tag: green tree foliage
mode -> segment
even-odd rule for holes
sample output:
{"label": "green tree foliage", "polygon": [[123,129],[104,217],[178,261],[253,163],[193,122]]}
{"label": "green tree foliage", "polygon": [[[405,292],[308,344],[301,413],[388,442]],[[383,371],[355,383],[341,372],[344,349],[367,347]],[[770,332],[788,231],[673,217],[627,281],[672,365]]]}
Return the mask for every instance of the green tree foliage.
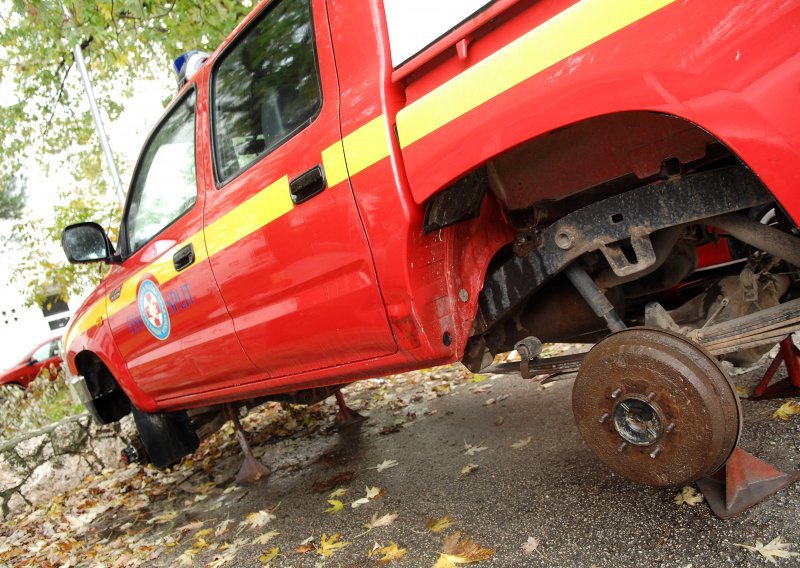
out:
{"label": "green tree foliage", "polygon": [[214,50],[251,8],[250,3],[231,0],[206,1],[202,0],[66,0],[62,2],[47,0],[14,0],[0,3],[0,80],[15,86],[16,101],[0,109],[0,179],[8,179],[33,158],[61,179],[68,175],[74,180],[55,206],[54,225],[30,218],[19,225],[17,240],[30,250],[29,258],[17,268],[16,279],[26,284],[31,304],[54,287],[66,297],[99,278],[97,267],[72,267],[60,258],[54,259],[51,251],[58,245],[62,227],[72,222],[92,219],[102,222],[111,216],[110,225],[116,226],[119,213],[103,174],[98,143],[82,86],[77,77],[72,50],[75,45],[81,45],[99,105],[110,120],[116,119],[123,110],[123,101],[129,99],[137,82],[171,72],[171,62],[178,55],[190,49]]}
{"label": "green tree foliage", "polygon": [[14,175],[8,175],[0,180],[0,220],[9,219],[15,219],[21,216],[25,203],[26,197],[25,178]]}

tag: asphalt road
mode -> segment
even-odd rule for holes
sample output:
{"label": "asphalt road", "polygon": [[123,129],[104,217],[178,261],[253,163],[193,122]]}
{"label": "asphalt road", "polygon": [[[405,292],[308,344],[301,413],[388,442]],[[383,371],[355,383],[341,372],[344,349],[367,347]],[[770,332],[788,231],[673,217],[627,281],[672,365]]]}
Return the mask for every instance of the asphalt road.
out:
{"label": "asphalt road", "polygon": [[[331,566],[342,567],[377,566],[368,554],[376,542],[382,547],[392,541],[408,551],[399,566],[434,566],[445,535],[458,531],[496,553],[479,566],[527,567],[550,566],[576,567],[711,566],[766,566],[766,560],[734,543],[752,544],[782,535],[787,542],[800,544],[800,482],[731,521],[717,520],[705,503],[678,508],[674,502],[678,489],[661,490],[635,485],[610,472],[588,452],[574,425],[570,404],[571,380],[556,383],[544,389],[517,376],[494,376],[478,384],[452,378],[464,372],[445,369],[434,373],[432,382],[424,372],[406,380],[369,382],[348,387],[348,399],[371,417],[361,427],[346,433],[329,432],[324,427],[299,425],[289,437],[273,437],[255,418],[245,422],[255,442],[255,453],[277,471],[266,481],[242,491],[231,491],[197,506],[186,507],[176,524],[202,520],[210,528],[226,519],[237,524],[253,511],[272,510],[275,517],[263,526],[243,533],[250,538],[272,529],[279,532],[267,545],[241,545],[231,566],[260,566],[259,556],[271,546],[280,546],[280,555],[269,565],[292,567]],[[785,470],[800,469],[799,417],[784,423],[770,419],[781,401],[757,402],[743,401],[745,424],[741,447]],[[206,473],[220,488],[229,486],[240,461],[235,444],[229,443]],[[349,544],[326,559],[311,550],[302,555],[295,550],[310,537],[317,546],[323,533],[338,534]],[[342,512],[326,513],[328,495],[334,486],[347,488]],[[359,537],[370,518],[398,512],[395,522]],[[426,530],[427,519],[450,516],[453,526],[437,535]],[[155,565],[174,566],[187,545],[183,543],[155,561]],[[350,504],[364,495],[366,486],[381,488],[383,495],[356,509]],[[207,549],[194,557],[194,566],[211,563],[218,553]],[[521,549],[530,536],[541,540],[538,550],[531,554]],[[757,373],[736,377],[737,384],[750,387],[757,379]],[[382,472],[372,468],[389,459],[399,464]],[[465,444],[488,448],[465,456]],[[800,565],[798,558],[779,560],[779,566]],[[530,444],[516,450],[511,445],[531,437]],[[460,473],[469,463],[480,466],[465,476]],[[333,414],[334,406],[328,402],[319,412]]]}

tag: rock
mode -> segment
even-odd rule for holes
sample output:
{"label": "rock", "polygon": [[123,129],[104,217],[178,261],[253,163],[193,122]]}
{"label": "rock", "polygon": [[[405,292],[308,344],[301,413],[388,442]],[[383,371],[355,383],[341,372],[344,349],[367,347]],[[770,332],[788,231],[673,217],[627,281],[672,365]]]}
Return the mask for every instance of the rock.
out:
{"label": "rock", "polygon": [[103,468],[111,467],[115,468],[121,466],[121,452],[125,445],[121,439],[117,438],[103,438],[92,441],[92,449],[94,454],[99,460]]}
{"label": "rock", "polygon": [[26,459],[30,458],[38,454],[42,448],[48,441],[48,434],[41,434],[21,441],[15,447],[16,452],[21,458]]}
{"label": "rock", "polygon": [[28,503],[21,497],[19,493],[14,493],[8,498],[7,503],[7,508],[9,515],[12,514],[18,513],[27,508]]}
{"label": "rock", "polygon": [[79,485],[84,477],[93,473],[87,461],[81,455],[67,455],[65,456],[58,456],[36,467],[20,488],[21,495],[34,505],[50,499],[53,495],[67,491]]}
{"label": "rock", "polygon": [[19,486],[24,480],[24,475],[15,464],[8,460],[7,456],[4,454],[0,454],[0,493],[4,493],[9,490]]}
{"label": "rock", "polygon": [[77,419],[69,419],[63,421],[57,425],[52,435],[53,446],[57,454],[72,453],[80,452],[80,447],[85,441],[88,435],[87,429],[83,428]]}

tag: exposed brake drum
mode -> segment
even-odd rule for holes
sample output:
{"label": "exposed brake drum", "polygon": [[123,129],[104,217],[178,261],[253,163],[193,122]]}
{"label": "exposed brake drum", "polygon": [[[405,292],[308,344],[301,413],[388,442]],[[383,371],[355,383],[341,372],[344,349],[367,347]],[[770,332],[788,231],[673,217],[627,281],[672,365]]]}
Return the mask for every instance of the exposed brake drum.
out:
{"label": "exposed brake drum", "polygon": [[573,410],[579,431],[589,448],[612,470],[631,481],[658,487],[683,485],[713,473],[724,465],[736,447],[742,426],[741,409],[735,388],[720,365],[706,350],[680,335],[670,331],[638,327],[614,333],[595,345],[587,355],[578,373],[573,390]]}

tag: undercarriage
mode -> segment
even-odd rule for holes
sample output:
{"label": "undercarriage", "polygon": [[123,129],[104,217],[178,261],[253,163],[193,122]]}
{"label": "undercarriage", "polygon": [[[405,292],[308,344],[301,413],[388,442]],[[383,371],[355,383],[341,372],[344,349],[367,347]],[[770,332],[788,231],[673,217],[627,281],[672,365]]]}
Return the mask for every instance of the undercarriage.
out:
{"label": "undercarriage", "polygon": [[[597,457],[618,474],[633,481],[657,487],[677,486],[722,475],[728,470],[763,471],[737,446],[743,422],[738,394],[727,372],[731,367],[753,365],[780,342],[791,344],[791,334],[800,330],[799,286],[800,248],[797,231],[753,173],[739,163],[685,173],[677,170],[638,188],[618,192],[539,224],[534,207],[508,215],[519,220],[517,240],[493,260],[480,297],[478,316],[462,362],[473,371],[520,372],[524,378],[546,377],[577,370],[573,392],[573,410],[580,434]],[[719,516],[732,516],[796,479],[796,475],[773,471],[728,488],[715,510]],[[587,354],[550,358],[540,357],[543,342],[595,343]],[[497,354],[516,349],[521,362],[489,366]],[[797,395],[797,387],[783,388],[783,396]],[[796,351],[783,357],[795,367]]]}

